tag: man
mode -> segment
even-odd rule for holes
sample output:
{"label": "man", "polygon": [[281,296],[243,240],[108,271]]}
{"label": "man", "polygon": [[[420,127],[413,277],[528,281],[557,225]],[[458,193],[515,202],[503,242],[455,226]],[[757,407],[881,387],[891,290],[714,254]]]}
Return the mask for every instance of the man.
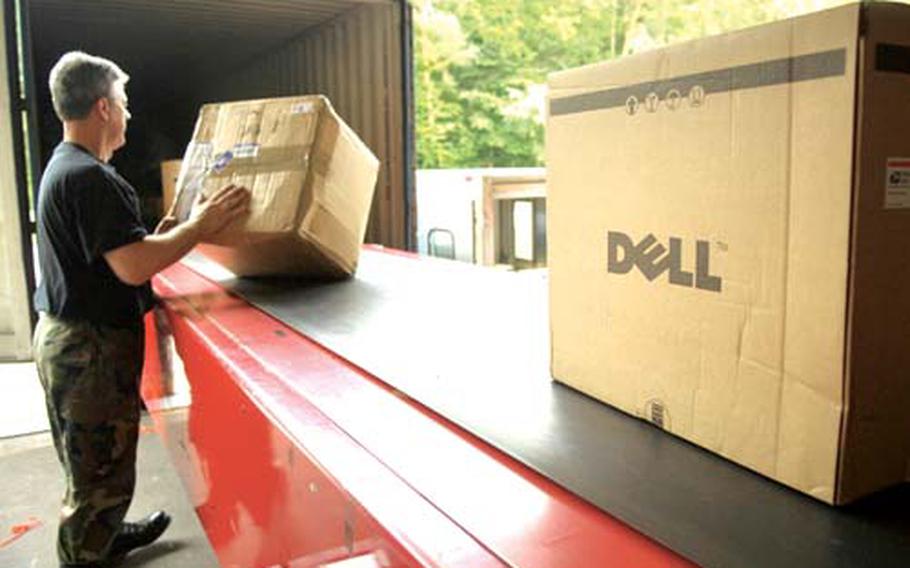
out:
{"label": "man", "polygon": [[157,540],[171,520],[162,510],[137,523],[123,523],[134,491],[136,448],[140,409],[138,389],[144,351],[142,318],[151,306],[150,277],[185,255],[195,244],[213,235],[249,210],[249,191],[229,185],[207,199],[198,200],[188,221],[179,225],[167,218],[152,236],[142,227],[136,192],[108,163],[114,152],[125,144],[126,123],[130,117],[125,89],[128,76],[112,61],[73,51],[60,58],[49,75],[54,109],[63,126],[63,140],[55,150],[41,179],[38,208],[38,253],[42,276],[34,301],[40,316],[34,339],[34,355],[43,387],[55,444],[67,481],[58,534],[58,553],[61,566],[112,566],[132,550]]}

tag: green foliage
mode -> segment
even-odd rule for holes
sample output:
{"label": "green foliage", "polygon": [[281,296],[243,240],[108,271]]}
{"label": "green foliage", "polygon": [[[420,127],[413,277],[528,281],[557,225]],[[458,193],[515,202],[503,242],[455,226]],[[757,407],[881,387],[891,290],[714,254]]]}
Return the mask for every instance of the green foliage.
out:
{"label": "green foliage", "polygon": [[644,49],[741,28],[846,2],[839,0],[411,0],[415,10],[416,106],[418,166],[428,168],[542,165],[543,155],[543,87],[550,72],[609,59]]}

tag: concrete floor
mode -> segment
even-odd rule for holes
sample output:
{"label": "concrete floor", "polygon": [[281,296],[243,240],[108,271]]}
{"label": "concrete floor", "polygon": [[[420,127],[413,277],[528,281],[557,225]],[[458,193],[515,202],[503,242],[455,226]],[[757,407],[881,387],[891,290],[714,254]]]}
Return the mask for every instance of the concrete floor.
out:
{"label": "concrete floor", "polygon": [[[56,522],[64,486],[61,471],[50,437],[46,432],[21,434],[46,428],[42,391],[24,365],[17,369],[18,374],[9,371],[14,368],[3,364],[0,368],[0,402],[0,434],[0,456],[0,472],[3,489],[0,493],[0,544],[5,541],[15,526],[33,519],[40,523],[16,540],[0,545],[0,568],[54,568],[58,566],[55,552]],[[129,556],[122,566],[126,568],[216,568],[218,563],[160,439],[150,428],[150,421],[146,420],[140,436],[137,489],[128,520],[140,518],[157,509],[165,509],[173,516],[173,522],[160,541]]]}

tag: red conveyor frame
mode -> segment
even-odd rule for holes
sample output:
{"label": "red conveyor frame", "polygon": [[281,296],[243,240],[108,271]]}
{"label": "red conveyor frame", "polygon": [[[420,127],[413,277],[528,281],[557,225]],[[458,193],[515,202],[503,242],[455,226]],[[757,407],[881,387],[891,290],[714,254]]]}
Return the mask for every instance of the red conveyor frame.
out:
{"label": "red conveyor frame", "polygon": [[[366,565],[480,567],[484,566],[561,567],[611,566],[650,567],[690,566],[683,558],[558,486],[304,336],[179,263],[158,275],[153,285],[163,301],[157,319],[151,314],[147,320],[147,359],[142,392],[222,566],[289,567],[328,565],[356,557]],[[173,343],[192,388],[192,402],[184,409],[166,409],[166,388],[175,358],[164,350]]]}

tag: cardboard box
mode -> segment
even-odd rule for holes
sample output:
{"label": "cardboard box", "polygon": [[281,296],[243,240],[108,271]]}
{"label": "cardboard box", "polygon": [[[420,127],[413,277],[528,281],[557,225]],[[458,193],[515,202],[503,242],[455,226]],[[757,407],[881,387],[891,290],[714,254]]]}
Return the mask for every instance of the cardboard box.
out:
{"label": "cardboard box", "polygon": [[910,6],[878,4],[850,6],[551,75],[547,134],[549,245],[551,284],[552,369],[554,378],[827,503],[843,503],[908,478],[910,458],[910,54]]}
{"label": "cardboard box", "polygon": [[166,214],[170,209],[173,203],[178,179],[181,167],[182,160],[168,160],[160,163],[160,168],[162,187],[162,214]]}
{"label": "cardboard box", "polygon": [[251,214],[244,220],[234,223],[203,248],[205,253],[239,276],[293,274],[314,277],[338,278],[351,275],[355,271],[365,232],[379,168],[379,161],[334,111],[326,98],[320,95],[204,105],[201,109],[192,140],[186,151],[178,180],[177,217],[187,219],[198,191],[209,195],[229,183],[246,186],[252,193]]}

